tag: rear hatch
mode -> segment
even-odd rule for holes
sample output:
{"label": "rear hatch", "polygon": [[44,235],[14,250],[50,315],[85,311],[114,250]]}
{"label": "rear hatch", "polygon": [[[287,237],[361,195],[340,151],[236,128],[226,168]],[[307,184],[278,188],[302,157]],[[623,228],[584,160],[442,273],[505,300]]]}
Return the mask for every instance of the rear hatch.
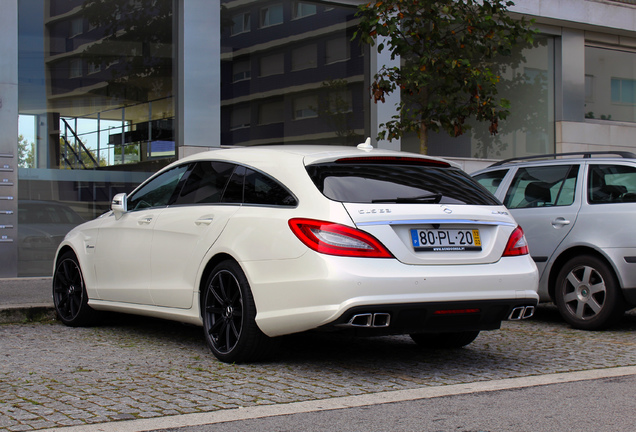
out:
{"label": "rear hatch", "polygon": [[417,265],[484,264],[499,261],[517,224],[499,201],[460,169],[443,160],[418,156],[370,156],[344,158],[307,165],[307,170],[314,183],[323,194],[333,200],[341,202],[358,228],[374,236],[402,263]]}

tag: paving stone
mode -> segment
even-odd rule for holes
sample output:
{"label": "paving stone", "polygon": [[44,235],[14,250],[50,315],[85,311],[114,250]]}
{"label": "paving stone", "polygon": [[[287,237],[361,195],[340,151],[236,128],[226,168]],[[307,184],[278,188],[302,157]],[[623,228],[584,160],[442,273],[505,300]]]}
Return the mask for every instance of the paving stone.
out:
{"label": "paving stone", "polygon": [[604,332],[586,332],[571,329],[560,320],[554,307],[539,307],[537,318],[522,322],[505,322],[501,330],[482,333],[475,342],[461,350],[443,351],[421,349],[406,336],[356,339],[336,335],[310,334],[291,337],[284,343],[278,358],[269,363],[232,365],[219,362],[211,355],[198,328],[153,319],[116,316],[99,326],[91,328],[69,328],[55,322],[46,322],[0,325],[0,431],[27,430],[211,411],[259,405],[286,403],[335,397],[553,373],[636,365],[636,313],[632,312],[616,327]]}

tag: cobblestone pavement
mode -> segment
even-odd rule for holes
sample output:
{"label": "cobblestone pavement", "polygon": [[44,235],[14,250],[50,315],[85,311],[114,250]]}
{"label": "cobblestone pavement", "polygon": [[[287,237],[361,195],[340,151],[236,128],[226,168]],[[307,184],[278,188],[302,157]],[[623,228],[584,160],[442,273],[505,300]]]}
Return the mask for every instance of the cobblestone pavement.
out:
{"label": "cobblestone pavement", "polygon": [[0,325],[0,431],[20,431],[211,411],[264,404],[276,404],[397,390],[591,369],[636,365],[636,314],[632,312],[614,329],[602,332],[574,331],[561,322],[554,307],[540,307],[536,318],[521,322],[505,322],[501,330],[483,333],[466,349],[446,351],[427,351],[419,349],[408,337],[353,339],[316,334],[288,337],[277,360],[266,364],[230,365],[218,362],[207,349],[200,328],[151,319],[114,316],[101,326],[92,328],[69,328],[55,322]]}

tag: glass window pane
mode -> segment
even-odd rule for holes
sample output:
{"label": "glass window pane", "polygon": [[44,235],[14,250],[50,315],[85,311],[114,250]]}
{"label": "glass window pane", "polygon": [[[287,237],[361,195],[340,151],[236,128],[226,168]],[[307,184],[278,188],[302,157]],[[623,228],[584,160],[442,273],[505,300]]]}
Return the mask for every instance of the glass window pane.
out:
{"label": "glass window pane", "polygon": [[[498,86],[498,97],[504,98],[511,102],[510,113],[506,119],[498,121],[498,133],[494,136],[489,132],[490,122],[478,122],[471,117],[466,122],[472,127],[468,132],[458,137],[450,136],[445,132],[428,134],[428,154],[437,156],[499,159],[555,152],[554,89],[554,38],[550,36],[537,36],[536,45],[531,48],[525,49],[513,57],[522,59],[520,64],[511,67],[504,58],[495,64],[495,75],[502,77]],[[401,139],[402,150],[420,153],[421,143],[415,132]],[[585,71],[590,75],[599,76],[594,71]],[[595,96],[601,92],[594,91]]]}
{"label": "glass window pane", "polygon": [[128,202],[128,211],[134,211],[149,208],[162,207],[167,206],[170,202],[175,192],[181,178],[188,168],[187,164],[180,166],[172,169],[158,176],[151,180],[129,197]]}
{"label": "glass window pane", "polygon": [[[557,205],[557,199],[564,188],[564,184],[565,180],[574,178],[574,182],[579,168],[568,165],[557,165],[559,166],[521,168],[517,171],[504,200],[504,205],[510,209],[523,208],[544,207]],[[558,205],[568,205],[572,204],[574,195],[572,182],[569,182],[566,189]]]}
{"label": "glass window pane", "polygon": [[[18,211],[28,212],[32,204],[56,201],[62,208],[46,206],[51,222],[41,226],[37,237],[30,223],[19,224],[20,242],[18,264],[18,276],[50,276],[55,249],[68,230],[81,221],[95,218],[108,210],[113,196],[122,192],[129,192],[175,157],[173,83],[173,0],[156,0],[145,2],[142,9],[139,2],[18,0],[18,54],[19,164],[30,172],[19,171]],[[45,242],[47,246],[43,248],[28,247]],[[80,219],[68,216],[78,214]]]}
{"label": "glass window pane", "polygon": [[284,101],[271,101],[262,103],[259,108],[259,124],[264,125],[276,123],[280,123],[284,121]]}
{"label": "glass window pane", "polygon": [[232,17],[232,27],[231,34],[234,35],[250,31],[250,24],[251,20],[250,19],[251,15],[248,13],[242,13],[244,14],[239,14]]}
{"label": "glass window pane", "polygon": [[619,165],[591,165],[589,170],[588,191],[588,202],[591,204],[602,204],[626,202],[636,202],[636,168],[631,166]]}
{"label": "glass window pane", "polygon": [[[222,1],[223,15],[230,17],[251,13],[259,28],[253,28],[249,34],[235,37],[230,25],[220,28],[221,42],[221,140],[225,145],[241,145],[293,143],[356,145],[375,132],[370,131],[368,87],[369,83],[367,45],[352,41],[357,21],[355,5],[348,5],[296,0],[285,2],[259,0],[250,2]],[[297,99],[311,93],[319,95],[317,103],[308,104],[319,109],[309,110],[306,102],[301,108]],[[249,105],[253,120],[249,127],[241,127],[240,117],[247,118],[245,105]],[[246,66],[241,64],[248,56],[252,62],[251,75],[248,82]],[[278,101],[268,113],[267,106],[274,97]],[[284,116],[283,106],[287,112]]]}
{"label": "glass window pane", "polygon": [[175,202],[174,205],[191,204],[206,204],[219,203],[223,192],[235,166],[231,163],[203,161],[197,163],[187,178],[178,198]]}
{"label": "glass window pane", "polygon": [[251,64],[249,60],[239,61],[233,64],[233,82],[235,82],[250,79],[251,77]]}
{"label": "glass window pane", "polygon": [[592,92],[594,96],[593,100],[586,100],[585,112],[586,118],[590,118],[611,121],[636,122],[636,53],[620,50],[587,46],[585,50],[585,74],[594,76]]}
{"label": "glass window pane", "polygon": [[246,168],[241,166],[237,166],[232,174],[225,190],[221,199],[221,202],[226,203],[243,203],[243,193]]}
{"label": "glass window pane", "polygon": [[271,26],[283,23],[283,7],[283,4],[273,5],[260,9],[260,27],[264,27]]}
{"label": "glass window pane", "polygon": [[[620,103],[621,99],[621,89],[620,82],[622,82],[618,79],[614,78],[611,81],[611,99],[612,103]],[[594,118],[594,116],[590,114],[589,118]]]}
{"label": "glass window pane", "polygon": [[[451,167],[447,168],[433,167],[425,164],[419,165],[390,164],[386,163],[380,164],[357,162],[350,163],[326,163],[307,166],[307,170],[317,188],[327,197],[336,201],[362,203],[399,202],[406,204],[421,204],[427,202],[433,204],[455,204],[500,205],[499,201],[480,186],[462,170]],[[430,197],[430,202],[425,200]]]}
{"label": "glass window pane", "polygon": [[500,185],[508,170],[504,169],[505,170],[500,170],[484,173],[473,177],[476,181],[486,188],[491,193],[495,194]]}
{"label": "glass window pane", "polygon": [[294,2],[293,18],[295,19],[304,17],[316,14],[317,9],[315,4],[313,4],[297,1],[299,2]]}
{"label": "glass window pane", "polygon": [[251,107],[248,105],[244,105],[240,106],[236,106],[232,108],[231,123],[231,130],[242,128],[246,128],[250,126],[251,122]]}
{"label": "glass window pane", "polygon": [[292,71],[296,71],[313,68],[317,68],[317,45],[313,44],[311,45],[303,46],[303,47],[292,50]]}
{"label": "glass window pane", "polygon": [[245,178],[244,204],[256,204],[280,206],[293,206],[297,205],[296,200],[288,190],[275,180],[261,173],[248,169]]}
{"label": "glass window pane", "polygon": [[284,53],[279,53],[262,57],[259,62],[260,67],[259,76],[264,77],[273,75],[284,74]]}
{"label": "glass window pane", "polygon": [[326,42],[326,46],[325,63],[328,64],[348,60],[350,56],[349,41],[346,37],[342,37],[330,40]]}
{"label": "glass window pane", "polygon": [[315,117],[317,116],[317,112],[316,112],[318,104],[316,95],[309,95],[307,96],[302,96],[295,98],[293,102],[294,110],[294,119],[299,119]]}

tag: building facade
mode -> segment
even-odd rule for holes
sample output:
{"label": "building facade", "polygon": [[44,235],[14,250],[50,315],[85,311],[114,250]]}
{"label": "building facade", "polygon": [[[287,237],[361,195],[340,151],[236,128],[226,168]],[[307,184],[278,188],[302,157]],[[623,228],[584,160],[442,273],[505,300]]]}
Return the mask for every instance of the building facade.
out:
{"label": "building facade", "polygon": [[[400,62],[354,40],[357,0],[310,1],[306,0],[0,0],[0,205],[0,278],[47,276],[52,273],[52,258],[58,243],[72,226],[105,212],[114,193],[128,192],[158,169],[187,154],[223,146],[245,146],[276,143],[354,145],[376,135],[380,124],[392,117],[399,93],[376,106],[369,97],[369,80],[381,65]],[[505,70],[501,93],[512,102],[510,117],[500,125],[498,136],[492,137],[484,125],[475,124],[470,132],[456,139],[440,133],[429,138],[429,154],[456,159],[468,172],[505,157],[569,151],[636,150],[636,129],[636,0],[516,0],[510,13],[534,19],[540,33],[534,46],[518,53],[519,61]],[[398,141],[374,142],[378,147],[417,152],[420,146],[416,136],[407,136]]]}

